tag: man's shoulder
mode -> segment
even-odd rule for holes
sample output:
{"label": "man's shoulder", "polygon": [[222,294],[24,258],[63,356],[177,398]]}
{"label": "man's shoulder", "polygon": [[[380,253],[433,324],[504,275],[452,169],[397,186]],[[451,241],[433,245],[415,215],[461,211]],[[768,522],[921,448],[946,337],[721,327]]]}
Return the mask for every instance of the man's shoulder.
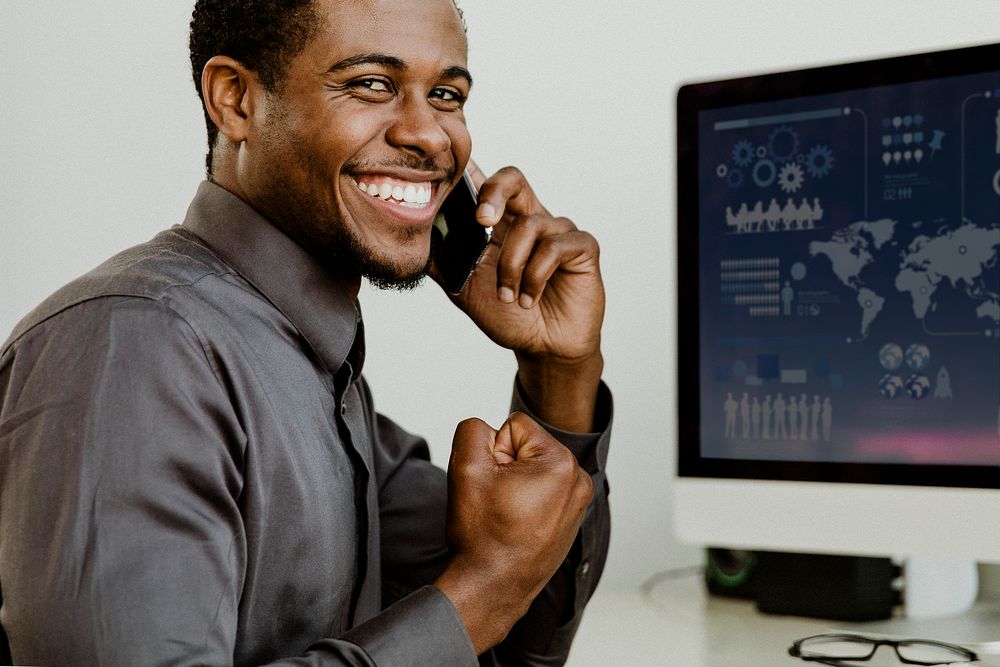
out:
{"label": "man's shoulder", "polygon": [[88,304],[125,300],[142,300],[168,306],[177,302],[178,295],[194,295],[197,291],[197,286],[207,278],[231,275],[235,272],[210,251],[194,234],[178,226],[162,232],[147,242],[129,248],[113,256],[95,268],[60,288],[40,304],[19,322],[0,350],[0,354],[26,334],[63,314],[73,312]]}

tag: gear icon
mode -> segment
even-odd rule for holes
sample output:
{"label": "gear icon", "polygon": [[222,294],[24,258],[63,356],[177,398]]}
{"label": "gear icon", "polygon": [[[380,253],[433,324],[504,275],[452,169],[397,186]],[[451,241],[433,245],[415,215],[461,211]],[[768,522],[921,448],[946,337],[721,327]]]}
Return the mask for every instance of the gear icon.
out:
{"label": "gear icon", "polygon": [[801,188],[804,181],[804,175],[802,167],[796,163],[793,162],[785,164],[780,170],[777,179],[779,187],[785,192],[790,194],[796,192]]}
{"label": "gear icon", "polygon": [[740,139],[734,146],[732,150],[732,157],[734,164],[741,167],[745,167],[750,165],[753,159],[754,153],[754,147],[752,143],[745,139]]}
{"label": "gear icon", "polygon": [[754,166],[751,173],[753,180],[758,187],[765,188],[770,186],[775,180],[777,170],[773,162],[768,159],[760,159]]}
{"label": "gear icon", "polygon": [[833,167],[833,163],[834,159],[832,150],[826,145],[815,145],[807,152],[805,160],[805,168],[809,175],[814,178],[821,178],[829,174]]}
{"label": "gear icon", "polygon": [[782,125],[777,127],[770,133],[767,143],[767,151],[776,162],[783,163],[793,159],[799,150],[800,140],[798,135],[792,127],[787,125]]}
{"label": "gear icon", "polygon": [[727,183],[732,188],[739,188],[742,184],[744,179],[742,171],[739,169],[734,168],[734,169],[729,170],[727,177]]}

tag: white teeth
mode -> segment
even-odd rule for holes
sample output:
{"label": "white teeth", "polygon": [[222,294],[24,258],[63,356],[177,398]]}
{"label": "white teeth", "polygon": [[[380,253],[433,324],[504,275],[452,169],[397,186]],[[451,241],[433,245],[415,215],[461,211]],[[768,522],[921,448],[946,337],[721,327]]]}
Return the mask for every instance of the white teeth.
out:
{"label": "white teeth", "polygon": [[359,189],[371,196],[380,198],[387,201],[392,200],[404,205],[421,206],[431,202],[432,189],[424,185],[394,185],[384,180],[381,184],[356,182]]}

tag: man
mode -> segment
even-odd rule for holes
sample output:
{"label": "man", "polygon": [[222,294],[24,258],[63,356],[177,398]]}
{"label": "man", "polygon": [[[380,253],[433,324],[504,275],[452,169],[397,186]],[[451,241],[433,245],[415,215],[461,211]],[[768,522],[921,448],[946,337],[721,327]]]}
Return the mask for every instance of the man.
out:
{"label": "man", "polygon": [[[421,664],[550,664],[562,662],[605,562],[609,520],[604,473],[611,405],[601,374],[600,331],[604,301],[596,241],[569,221],[549,215],[519,172],[506,168],[488,179],[469,162],[471,144],[461,109],[471,87],[462,17],[451,0],[324,0],[277,2],[198,1],[191,24],[192,65],[209,127],[209,180],[201,185],[183,224],[115,257],[56,293],[18,325],[0,353],[0,593],[8,662],[24,664]],[[468,163],[480,189],[479,221],[494,228],[494,240],[457,304],[494,342],[514,350],[518,364],[512,416],[496,431],[476,419],[458,424],[447,476],[429,463],[427,445],[376,412],[361,372],[365,346],[357,296],[362,275],[382,286],[412,286],[428,269],[431,221]]]}

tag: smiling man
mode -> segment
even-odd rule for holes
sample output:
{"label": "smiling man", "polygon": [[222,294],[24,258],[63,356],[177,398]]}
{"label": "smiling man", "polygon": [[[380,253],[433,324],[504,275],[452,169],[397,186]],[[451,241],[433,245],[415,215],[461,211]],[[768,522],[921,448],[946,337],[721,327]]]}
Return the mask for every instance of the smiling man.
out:
{"label": "smiling man", "polygon": [[[607,556],[609,522],[605,475],[611,408],[599,345],[604,302],[596,241],[566,219],[550,216],[518,170],[509,167],[488,178],[474,166],[462,108],[472,86],[462,15],[451,0],[198,0],[191,23],[191,64],[209,128],[208,178],[199,188],[183,223],[119,255],[57,292],[20,323],[0,352],[0,662],[24,664],[255,664],[446,665],[562,663]],[[514,352],[518,363],[510,418],[496,430],[473,418],[457,426],[447,474],[430,463],[427,445],[377,412],[363,375],[364,333],[357,297],[363,276],[382,287],[409,287],[438,269],[430,259],[431,230],[437,211],[468,165],[480,190],[479,223],[494,228],[493,240],[466,289],[453,300],[490,339]]]}
{"label": "smiling man", "polygon": [[197,19],[212,10],[209,3],[196,10],[191,58],[208,63],[197,69],[208,118],[228,140],[214,150],[213,180],[242,199],[341,274],[366,275],[383,284],[407,284],[420,278],[426,268],[430,230],[436,211],[470,157],[471,142],[461,110],[473,83],[465,64],[466,41],[456,9],[444,3],[374,3],[319,3],[296,11],[308,42],[268,86],[259,75],[262,85],[250,92],[241,81],[247,66],[229,55],[216,55],[218,34],[202,29]]}

